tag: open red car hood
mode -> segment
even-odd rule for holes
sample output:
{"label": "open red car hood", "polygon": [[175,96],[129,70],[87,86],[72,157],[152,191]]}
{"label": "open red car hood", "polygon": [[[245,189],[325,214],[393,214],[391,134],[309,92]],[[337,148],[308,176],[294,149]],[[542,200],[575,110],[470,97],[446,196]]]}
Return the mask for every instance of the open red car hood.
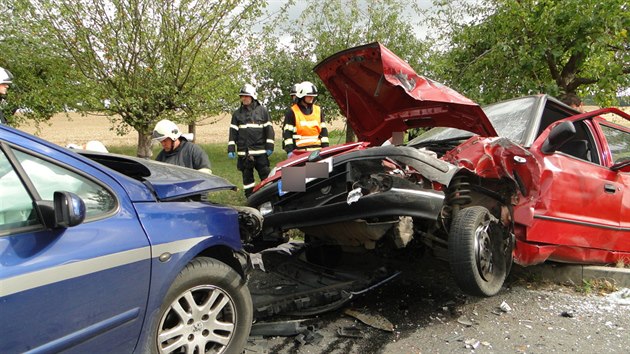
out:
{"label": "open red car hood", "polygon": [[314,69],[328,89],[360,140],[369,142],[373,145],[379,145],[391,137],[393,132],[402,132],[410,128],[439,126],[459,128],[484,136],[496,136],[497,133],[482,110],[477,104],[455,91],[439,83],[418,75],[409,65],[381,44],[376,42],[339,52],[319,63]]}

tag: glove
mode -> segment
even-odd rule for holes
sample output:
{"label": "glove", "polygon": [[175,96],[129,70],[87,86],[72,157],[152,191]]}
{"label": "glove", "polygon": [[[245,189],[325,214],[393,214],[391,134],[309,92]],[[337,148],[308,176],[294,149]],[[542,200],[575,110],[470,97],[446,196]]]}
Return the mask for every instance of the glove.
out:
{"label": "glove", "polygon": [[267,157],[268,156],[269,156],[274,152],[271,150],[266,150]]}
{"label": "glove", "polygon": [[230,159],[234,159],[236,156],[235,152],[228,152],[228,158]]}
{"label": "glove", "polygon": [[293,152],[292,151],[287,153],[287,158],[291,158],[293,156]]}

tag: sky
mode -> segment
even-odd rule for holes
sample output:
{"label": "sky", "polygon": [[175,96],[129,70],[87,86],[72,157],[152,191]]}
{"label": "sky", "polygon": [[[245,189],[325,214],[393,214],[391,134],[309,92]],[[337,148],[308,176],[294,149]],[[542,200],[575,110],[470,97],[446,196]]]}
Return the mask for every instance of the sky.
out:
{"label": "sky", "polygon": [[[293,20],[297,19],[300,15],[308,6],[314,0],[297,0],[294,5],[290,6],[289,11],[289,19]],[[267,10],[272,14],[278,13],[283,5],[287,4],[290,1],[284,0],[268,0],[268,5]],[[432,4],[432,0],[407,0],[407,3],[411,4],[415,4],[419,5],[421,9],[430,9]],[[428,29],[421,27],[423,26],[418,25],[416,34],[420,37],[423,37],[427,30]],[[359,0],[359,3],[367,5],[368,1],[366,0]],[[329,0],[317,0],[320,1],[331,1]],[[339,1],[345,1],[343,0],[336,0]]]}

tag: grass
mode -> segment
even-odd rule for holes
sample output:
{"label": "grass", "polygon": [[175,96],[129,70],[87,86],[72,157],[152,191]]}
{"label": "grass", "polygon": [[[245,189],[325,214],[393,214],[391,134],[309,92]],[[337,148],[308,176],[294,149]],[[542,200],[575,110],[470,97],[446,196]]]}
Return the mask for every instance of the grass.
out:
{"label": "grass", "polygon": [[[211,163],[211,167],[213,174],[224,178],[238,187],[238,191],[222,191],[209,194],[209,200],[220,204],[239,205],[246,205],[246,199],[242,190],[242,173],[236,169],[236,159],[229,159],[227,155],[227,145],[223,143],[215,144],[199,144],[208,155]],[[281,146],[281,142],[277,140],[274,152],[270,157],[270,167],[273,168],[277,163],[286,159],[286,154]],[[136,155],[136,146],[111,146],[107,149],[112,153],[134,156]],[[159,144],[153,147],[153,157],[157,156],[161,148]],[[256,182],[260,182],[256,171],[254,171]]]}

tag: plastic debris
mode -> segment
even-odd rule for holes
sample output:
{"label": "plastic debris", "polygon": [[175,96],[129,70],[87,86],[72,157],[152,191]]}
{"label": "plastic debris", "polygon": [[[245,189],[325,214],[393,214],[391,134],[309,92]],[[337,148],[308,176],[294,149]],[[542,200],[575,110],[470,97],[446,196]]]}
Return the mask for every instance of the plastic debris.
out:
{"label": "plastic debris", "polygon": [[468,327],[472,326],[473,324],[473,322],[468,319],[464,316],[462,316],[457,319],[457,322]]}
{"label": "plastic debris", "polygon": [[362,338],[364,337],[360,330],[353,326],[351,327],[342,327],[337,329],[337,333],[340,337],[353,338]]}
{"label": "plastic debris", "polygon": [[473,339],[468,339],[464,341],[465,347],[468,349],[477,349],[481,343],[479,340],[472,338]]}
{"label": "plastic debris", "polygon": [[253,324],[251,329],[250,336],[294,336],[307,331],[310,327],[304,326],[305,320],[293,320],[291,321],[265,322],[259,322]]}
{"label": "plastic debris", "polygon": [[295,340],[301,344],[304,345],[309,344],[318,345],[321,341],[323,339],[323,335],[319,334],[312,330],[308,330],[307,332],[301,333],[297,335]]}
{"label": "plastic debris", "polygon": [[444,339],[446,342],[450,342],[461,341],[463,340],[464,336],[463,334],[459,334],[455,333],[455,334],[451,336]]}
{"label": "plastic debris", "polygon": [[504,301],[500,304],[499,308],[502,309],[500,310],[506,313],[512,310],[510,306]]}
{"label": "plastic debris", "polygon": [[355,189],[348,193],[347,202],[348,206],[349,205],[359,200],[363,195],[361,191],[361,188],[355,188]]}
{"label": "plastic debris", "polygon": [[379,315],[369,314],[363,313],[356,310],[350,309],[345,309],[344,314],[348,315],[357,319],[363,323],[377,329],[379,329],[390,332],[394,332],[394,327],[392,323],[384,317]]}
{"label": "plastic debris", "polygon": [[612,293],[608,294],[606,297],[608,301],[614,303],[624,305],[630,305],[630,288],[624,288]]}

